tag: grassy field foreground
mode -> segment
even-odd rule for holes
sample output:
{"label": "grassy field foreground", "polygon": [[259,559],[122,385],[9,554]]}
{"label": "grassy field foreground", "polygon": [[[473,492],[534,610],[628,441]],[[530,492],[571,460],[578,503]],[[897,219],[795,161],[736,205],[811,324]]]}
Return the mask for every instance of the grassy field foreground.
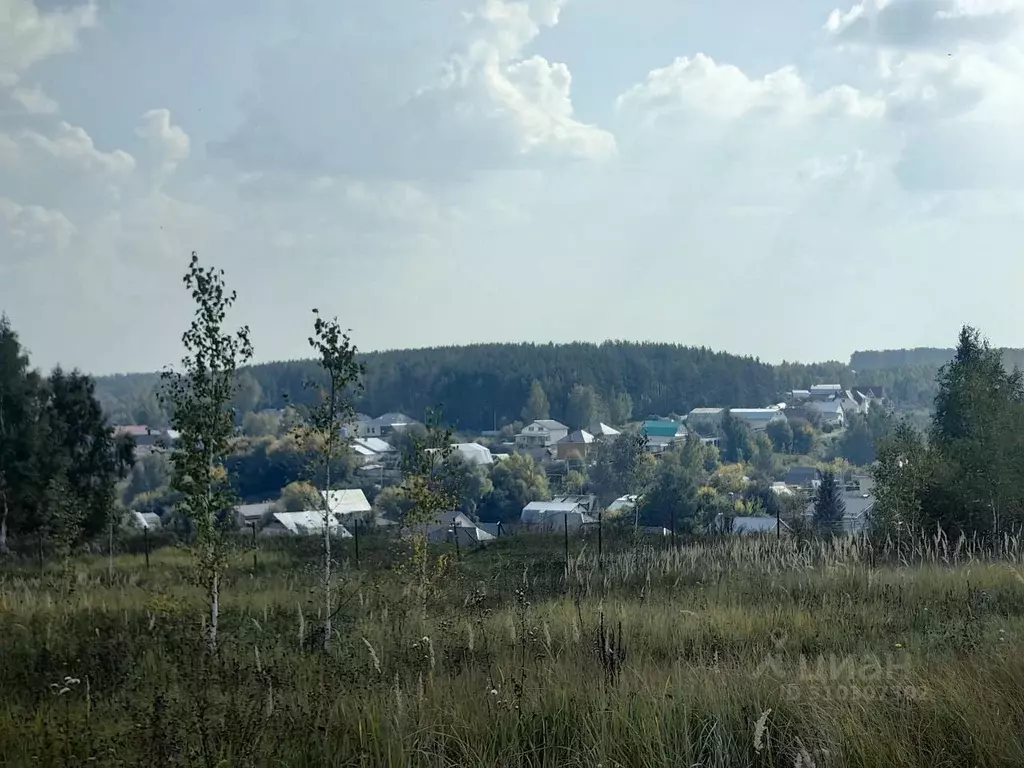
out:
{"label": "grassy field foreground", "polygon": [[620,546],[597,562],[592,543],[577,543],[567,568],[558,540],[504,540],[484,551],[444,551],[445,563],[431,562],[427,593],[421,593],[398,544],[367,544],[359,569],[343,558],[338,584],[337,636],[328,653],[319,649],[315,542],[277,542],[253,570],[251,554],[240,553],[226,581],[220,650],[212,656],[202,643],[202,592],[190,584],[189,554],[172,548],[153,553],[150,570],[134,555],[116,559],[112,582],[104,559],[83,558],[42,573],[29,562],[0,569],[0,765],[409,766],[989,766],[1024,765],[1024,573],[1021,549],[1010,539],[997,560],[964,543],[925,540],[901,553],[859,542],[732,541],[682,547]]}

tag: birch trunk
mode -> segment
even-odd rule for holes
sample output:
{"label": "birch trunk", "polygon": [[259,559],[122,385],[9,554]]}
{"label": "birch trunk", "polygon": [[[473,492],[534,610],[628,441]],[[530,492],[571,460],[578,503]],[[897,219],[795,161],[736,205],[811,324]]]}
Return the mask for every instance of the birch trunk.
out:
{"label": "birch trunk", "polygon": [[8,504],[6,494],[0,494],[0,499],[2,499],[2,512],[0,512],[0,555],[8,554],[7,536]]}

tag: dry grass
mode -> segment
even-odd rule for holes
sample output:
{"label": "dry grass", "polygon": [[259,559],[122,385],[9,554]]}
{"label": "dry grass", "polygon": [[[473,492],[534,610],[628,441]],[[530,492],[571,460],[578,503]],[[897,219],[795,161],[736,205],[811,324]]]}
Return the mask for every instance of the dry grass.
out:
{"label": "dry grass", "polygon": [[464,552],[425,604],[400,567],[403,551],[383,542],[364,541],[361,568],[342,557],[336,641],[328,655],[315,649],[318,620],[315,557],[306,544],[276,543],[260,554],[260,570],[252,574],[251,555],[240,553],[226,586],[220,653],[208,655],[201,641],[202,594],[189,583],[188,553],[168,548],[154,554],[148,572],[139,556],[120,557],[111,583],[104,558],[83,558],[41,574],[31,563],[8,565],[0,574],[0,763],[68,765],[465,766],[1024,766],[1024,569],[1018,540],[1007,537],[996,558],[976,541],[951,543],[928,535],[912,542],[814,541],[706,541],[678,548],[617,540],[598,561],[594,540],[576,541],[567,567],[558,538],[507,540],[485,551]]}

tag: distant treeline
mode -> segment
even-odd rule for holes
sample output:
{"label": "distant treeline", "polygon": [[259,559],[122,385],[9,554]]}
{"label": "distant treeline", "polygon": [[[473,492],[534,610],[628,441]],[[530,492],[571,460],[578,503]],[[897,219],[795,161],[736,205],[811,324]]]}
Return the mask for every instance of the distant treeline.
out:
{"label": "distant treeline", "polygon": [[[361,356],[367,370],[357,408],[371,415],[400,410],[420,419],[428,408],[441,404],[446,421],[468,431],[487,429],[520,419],[534,380],[542,386],[553,418],[565,418],[569,408],[569,394],[576,384],[592,388],[606,404],[627,393],[633,405],[632,416],[683,414],[699,406],[761,406],[776,402],[784,391],[820,382],[854,383],[849,366],[840,363],[768,365],[756,359],[679,345],[608,342],[600,344],[484,344],[369,353]],[[308,359],[255,365],[245,369],[241,409],[262,409],[307,404],[314,393],[303,384],[318,375],[317,365]],[[166,418],[154,392],[160,381],[156,374],[133,374],[98,378],[97,394],[113,420],[155,424]]]}
{"label": "distant treeline", "polygon": [[[956,350],[945,348],[923,348],[869,351],[856,351],[851,356],[850,367],[859,373],[878,370],[925,367],[935,370],[951,360]],[[999,350],[1008,368],[1016,366],[1024,369],[1024,349],[1004,348]]]}

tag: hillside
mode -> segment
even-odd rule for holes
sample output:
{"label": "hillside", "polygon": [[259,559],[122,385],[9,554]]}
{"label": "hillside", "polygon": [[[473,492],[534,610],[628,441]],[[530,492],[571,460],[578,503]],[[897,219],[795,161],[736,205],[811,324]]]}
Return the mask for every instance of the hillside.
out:
{"label": "hillside", "polygon": [[[543,387],[553,418],[568,418],[570,390],[577,384],[590,387],[608,405],[625,394],[632,403],[632,415],[683,413],[694,407],[713,405],[733,406],[762,405],[776,400],[783,391],[823,380],[853,385],[849,366],[839,363],[770,365],[753,358],[676,345],[609,342],[598,344],[484,344],[371,353],[361,356],[367,369],[358,409],[373,414],[399,410],[420,418],[428,407],[440,404],[448,421],[465,429],[486,429],[518,419],[535,379]],[[319,371],[312,360],[298,360],[255,365],[245,369],[257,385],[247,380],[245,408],[275,408],[308,402],[313,394],[303,385]],[[158,374],[134,374],[98,378],[96,393],[113,420],[155,424],[161,420],[161,407],[153,393],[159,379]]]}

